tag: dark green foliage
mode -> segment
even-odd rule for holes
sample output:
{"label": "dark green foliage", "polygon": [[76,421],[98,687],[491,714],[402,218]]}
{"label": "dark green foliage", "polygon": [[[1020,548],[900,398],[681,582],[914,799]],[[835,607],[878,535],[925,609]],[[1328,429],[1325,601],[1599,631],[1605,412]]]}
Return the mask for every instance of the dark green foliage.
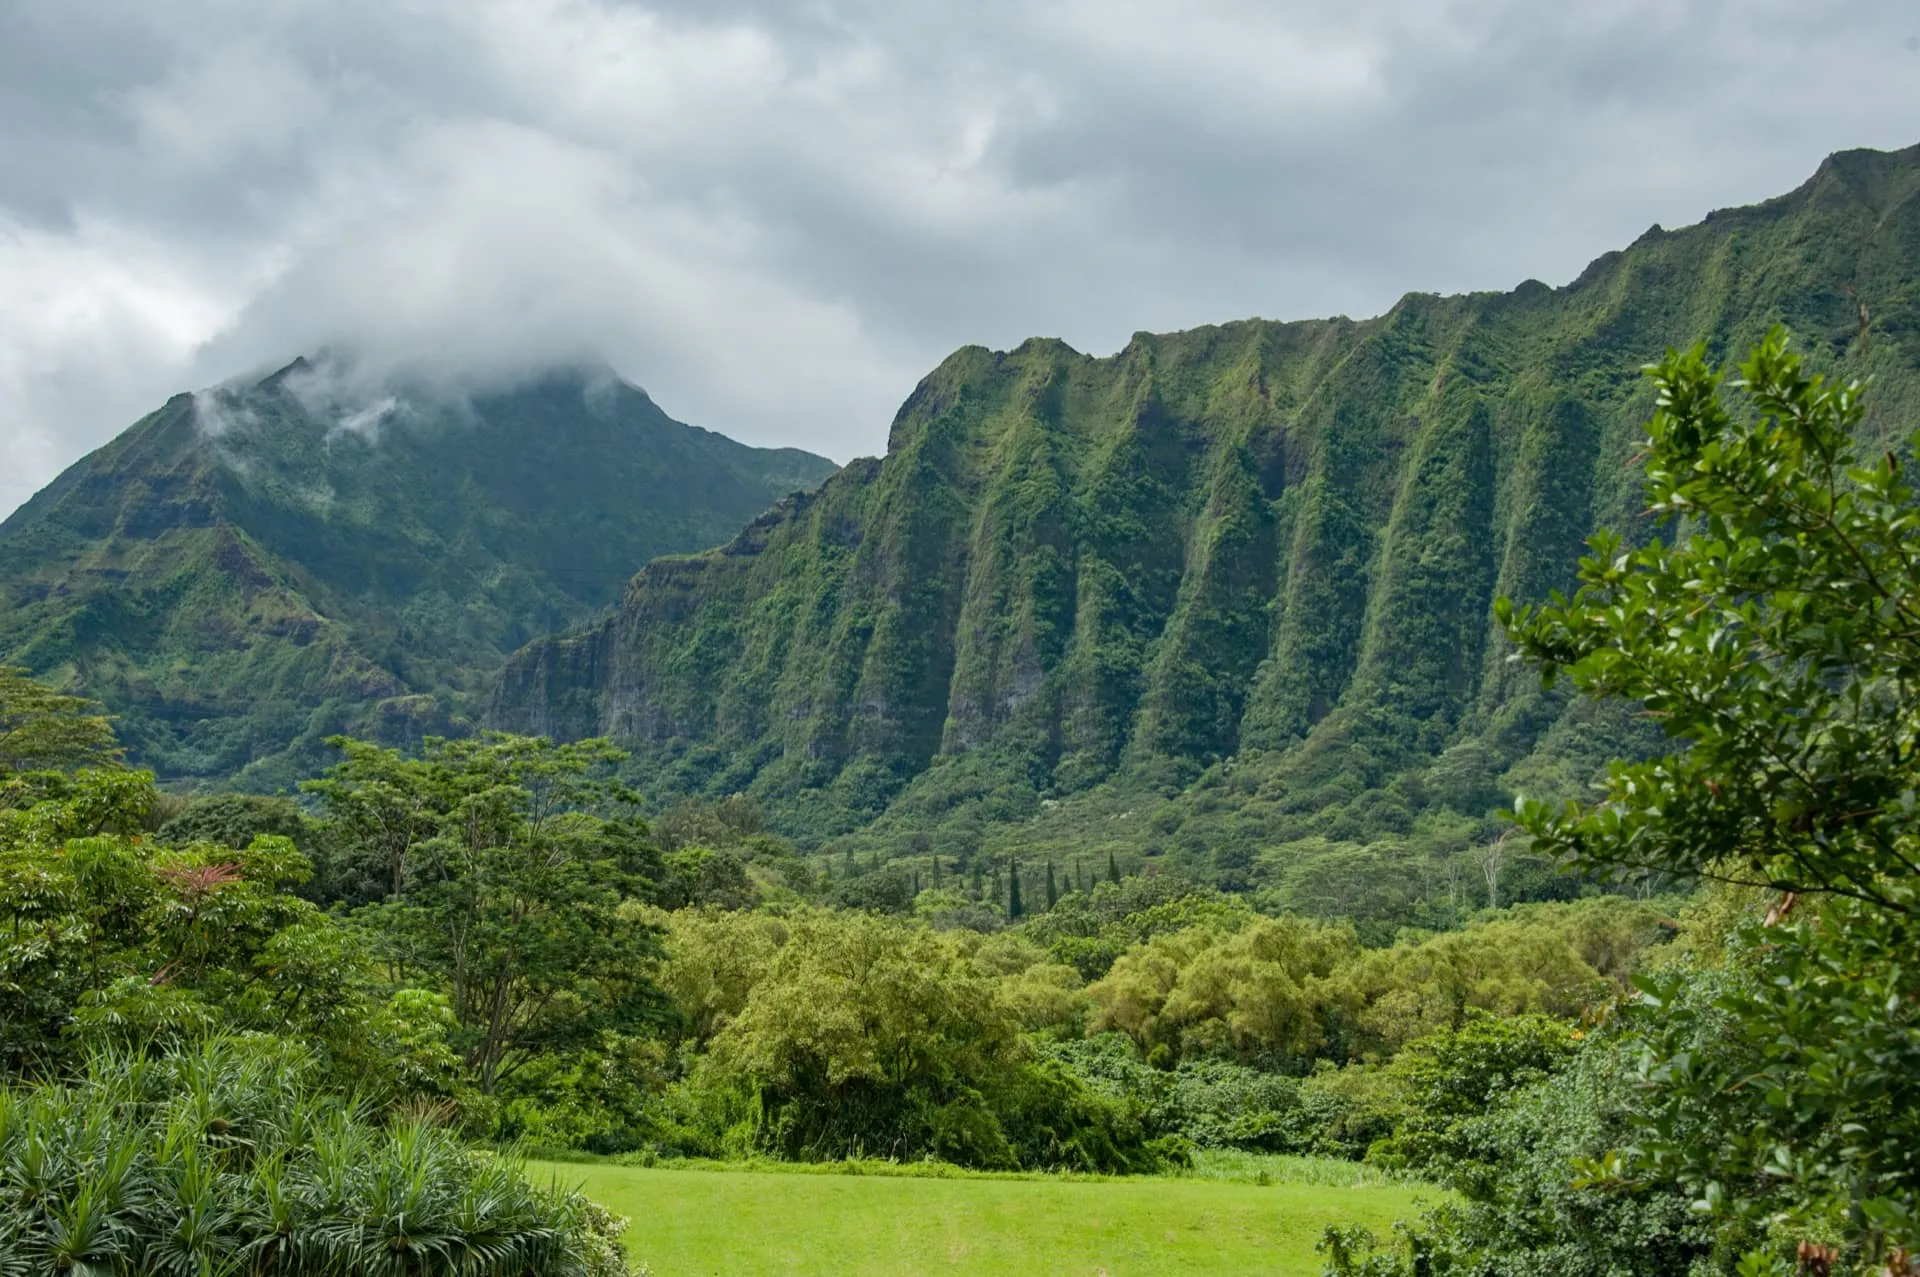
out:
{"label": "dark green foliage", "polygon": [[1600,800],[1584,804],[1517,803],[1517,815],[1539,844],[1614,874],[1718,878],[1778,890],[1774,936],[1750,927],[1736,968],[1752,977],[1703,1009],[1684,975],[1647,984],[1645,1122],[1635,1145],[1610,1154],[1598,1173],[1610,1179],[1677,1178],[1707,1213],[1749,1225],[1764,1219],[1780,1230],[1767,1252],[1747,1257],[1751,1269],[1784,1262],[1789,1243],[1840,1244],[1837,1261],[1866,1267],[1920,1247],[1920,1165],[1914,1151],[1914,919],[1920,912],[1913,707],[1920,670],[1920,554],[1914,549],[1920,502],[1895,452],[1859,465],[1860,387],[1809,376],[1777,330],[1740,367],[1750,413],[1732,413],[1720,400],[1720,377],[1699,351],[1671,355],[1653,371],[1660,401],[1647,430],[1648,498],[1654,514],[1685,522],[1685,536],[1627,553],[1611,535],[1596,537],[1579,595],[1536,610],[1501,608],[1514,640],[1551,675],[1564,669],[1588,695],[1636,698],[1686,747],[1654,762],[1615,764]]}
{"label": "dark green foliage", "polygon": [[917,387],[895,418],[886,459],[853,464],[810,496],[784,503],[721,550],[649,564],[613,617],[514,657],[492,711],[502,727],[612,736],[633,747],[656,793],[751,793],[801,846],[917,857],[915,842],[972,861],[1105,855],[1111,878],[1163,863],[1228,890],[1315,890],[1308,862],[1329,846],[1439,845],[1364,868],[1379,942],[1396,921],[1443,927],[1481,903],[1566,895],[1549,856],[1475,873],[1471,902],[1447,858],[1492,843],[1502,831],[1489,817],[1519,789],[1542,800],[1578,796],[1610,757],[1644,758],[1660,748],[1657,726],[1538,688],[1515,667],[1491,606],[1497,594],[1532,603],[1573,584],[1583,536],[1632,513],[1648,394],[1637,369],[1676,344],[1745,345],[1782,321],[1820,341],[1819,364],[1878,379],[1880,393],[1856,433],[1876,447],[1920,392],[1920,331],[1890,319],[1863,342],[1849,288],[1884,317],[1919,305],[1920,150],[1834,155],[1800,191],[1605,255],[1568,286],[1447,298],[1411,295],[1376,320],[1233,324],[1134,340],[1111,358],[1087,358],[1052,340],[956,352]]}
{"label": "dark green foliage", "polygon": [[375,424],[342,425],[354,412],[325,394],[331,369],[299,363],[257,384],[176,398],[57,479],[0,525],[0,656],[107,704],[134,759],[171,779],[282,789],[324,765],[324,737],[342,731],[407,746],[475,721],[503,655],[540,634],[582,621],[618,598],[628,575],[650,556],[714,545],[787,492],[815,485],[835,467],[803,452],[755,450],[669,420],[644,394],[602,371],[581,370],[459,404],[406,392]]}
{"label": "dark green foliage", "polygon": [[1561,1069],[1575,1052],[1578,1035],[1563,1021],[1533,1014],[1498,1018],[1481,1011],[1471,1011],[1460,1028],[1411,1042],[1394,1061],[1393,1071],[1402,1089],[1404,1112],[1390,1136],[1369,1150],[1369,1161],[1429,1175],[1439,1173],[1458,1186],[1499,1169],[1476,1164],[1475,1120],[1503,1104],[1512,1094]]}
{"label": "dark green foliage", "polygon": [[1725,1272],[1752,1234],[1724,1228],[1693,1210],[1689,1197],[1670,1181],[1604,1183],[1580,1177],[1575,1168],[1631,1136],[1635,1114],[1636,1048],[1617,1033],[1589,1040],[1563,1069],[1514,1093],[1483,1115],[1449,1122],[1448,1149],[1461,1160],[1438,1160],[1428,1168],[1461,1195],[1459,1202],[1439,1207],[1379,1252],[1366,1234],[1332,1229],[1324,1246],[1329,1277],[1424,1277],[1429,1274],[1484,1277],[1696,1277]]}
{"label": "dark green foliage", "polygon": [[1666,759],[1614,767],[1603,801],[1558,810],[1537,801],[1519,807],[1522,822],[1543,846],[1614,872],[1728,876],[1787,891],[1830,890],[1905,911],[1912,897],[1894,884],[1920,876],[1912,829],[1920,791],[1920,759],[1911,748],[1913,703],[1920,690],[1920,575],[1913,547],[1920,502],[1894,452],[1860,465],[1855,437],[1865,413],[1859,387],[1810,376],[1777,330],[1742,364],[1740,386],[1754,411],[1737,416],[1719,402],[1720,377],[1699,352],[1671,356],[1654,371],[1660,408],[1647,427],[1648,509],[1664,521],[1687,520],[1686,539],[1625,553],[1617,537],[1602,534],[1581,569],[1582,590],[1563,606],[1501,611],[1515,638],[1550,679],[1563,669],[1588,696],[1635,699],[1689,748]]}
{"label": "dark green foliage", "polygon": [[89,1043],[161,1047],[209,1030],[287,1033],[306,1038],[341,1076],[357,1076],[368,1089],[393,1080],[392,1069],[405,1067],[394,1039],[401,1029],[374,995],[355,943],[336,923],[288,890],[306,880],[309,866],[287,838],[265,834],[239,849],[198,840],[170,847],[139,836],[155,797],[150,772],[83,770],[70,776],[44,775],[31,806],[0,810],[0,1072],[58,1068]]}
{"label": "dark green foliage", "polygon": [[1677,1181],[1702,1208],[1754,1230],[1772,1223],[1779,1235],[1841,1243],[1845,1252],[1866,1262],[1882,1260],[1889,1249],[1920,1244],[1920,968],[1920,931],[1913,914],[1841,897],[1820,906],[1804,906],[1787,922],[1769,929],[1750,918],[1732,939],[1721,971],[1643,978],[1644,1001],[1634,1020],[1649,1049],[1647,1074],[1636,1090],[1635,1158],[1615,1157],[1594,1170],[1608,1182],[1652,1176]]}
{"label": "dark green foliage", "polygon": [[[453,1036],[480,1091],[488,1094],[541,1056],[596,1046],[608,1035],[630,1034],[656,1024],[663,1009],[646,967],[659,953],[655,931],[621,912],[652,894],[663,867],[634,810],[638,797],[606,776],[623,755],[597,740],[557,746],[546,740],[489,734],[455,741],[430,740],[420,759],[345,739],[334,742],[348,755],[326,778],[306,786],[320,797],[334,824],[374,839],[393,865],[393,889],[384,902],[358,910],[354,919],[399,977],[446,993],[458,1029]],[[719,869],[727,854],[684,850],[668,876],[695,889],[742,890]]]}
{"label": "dark green foliage", "polygon": [[72,1082],[0,1088],[0,1273],[276,1274],[285,1277],[386,1273],[439,1277],[473,1274],[620,1277],[628,1271],[616,1242],[622,1225],[578,1195],[533,1185],[512,1160],[469,1151],[450,1133],[422,1121],[381,1127],[360,1104],[318,1090],[313,1062],[287,1044],[257,1040],[213,1040],[169,1058],[100,1055]]}
{"label": "dark green foliage", "polygon": [[666,908],[710,906],[729,909],[749,908],[758,902],[759,896],[748,875],[746,865],[738,855],[728,850],[715,851],[704,847],[689,847],[668,853],[662,860],[663,876],[654,894],[657,903]]}
{"label": "dark green foliage", "polygon": [[1202,1149],[1228,1148],[1277,1153],[1323,1153],[1341,1151],[1330,1145],[1329,1134],[1337,1120],[1338,1098],[1301,1080],[1220,1060],[1188,1061],[1169,1071],[1146,1064],[1123,1035],[1106,1034],[1048,1047],[1054,1057],[1097,1090],[1143,1107],[1146,1126],[1156,1137]]}
{"label": "dark green foliage", "polygon": [[832,902],[847,908],[882,914],[902,914],[911,910],[915,894],[907,876],[896,870],[889,869],[860,875],[837,883],[829,895]]}
{"label": "dark green foliage", "polygon": [[228,793],[195,798],[157,830],[158,839],[175,846],[204,841],[227,847],[246,847],[258,836],[286,837],[304,852],[315,836],[315,828],[290,798]]}
{"label": "dark green foliage", "polygon": [[1024,934],[1046,948],[1055,960],[1077,969],[1083,978],[1094,979],[1104,975],[1117,957],[1135,944],[1198,922],[1222,909],[1233,910],[1208,889],[1197,888],[1183,879],[1169,875],[1118,880],[1097,885],[1091,893],[1064,898],[1054,909],[1025,923]]}
{"label": "dark green foliage", "polygon": [[735,794],[710,803],[696,798],[671,806],[650,822],[654,840],[663,852],[671,853],[691,846],[726,849],[752,847],[765,835],[765,812],[758,802],[743,795]]}
{"label": "dark green foliage", "polygon": [[28,677],[24,669],[0,665],[0,785],[9,785],[20,773],[94,765],[112,765],[122,756],[110,724],[97,703],[78,697],[63,695]]}

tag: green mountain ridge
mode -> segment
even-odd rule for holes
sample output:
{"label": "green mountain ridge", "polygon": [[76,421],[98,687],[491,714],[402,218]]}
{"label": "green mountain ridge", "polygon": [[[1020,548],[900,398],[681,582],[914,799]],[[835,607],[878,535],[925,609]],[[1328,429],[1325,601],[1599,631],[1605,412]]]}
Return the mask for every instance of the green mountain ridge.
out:
{"label": "green mountain ridge", "polygon": [[0,662],[18,664],[107,703],[134,758],[174,780],[279,788],[325,764],[321,739],[338,730],[399,742],[470,728],[503,656],[536,635],[582,621],[613,602],[636,560],[716,544],[783,494],[819,483],[835,464],[795,449],[756,449],[670,419],[642,392],[603,368],[558,369],[512,389],[461,399],[407,390],[341,399],[331,365],[300,360],[262,380],[175,398],[54,480],[0,525]]}
{"label": "green mountain ridge", "polygon": [[880,856],[1162,857],[1232,888],[1276,886],[1300,843],[1358,849],[1385,839],[1483,839],[1509,794],[1580,787],[1599,758],[1652,745],[1647,724],[1610,709],[1574,708],[1510,662],[1489,610],[1497,594],[1532,599],[1569,584],[1586,536],[1605,524],[1646,536],[1633,455],[1652,400],[1639,368],[1669,347],[1701,341],[1722,359],[1782,322],[1827,370],[1875,379],[1869,430],[1891,437],[1920,403],[1920,149],[1837,153],[1794,193],[1672,232],[1655,228],[1559,289],[1532,280],[1507,293],[1408,296],[1378,319],[1235,323],[1135,339],[1106,359],[1038,338],[1007,352],[962,348],[920,383],[894,419],[885,459],[854,461],[816,492],[785,500],[719,549],[649,562],[607,617],[522,650],[505,667],[488,717],[498,726],[570,737],[608,733],[637,750],[637,773],[659,795],[747,792],[764,800],[774,824],[810,845]]}

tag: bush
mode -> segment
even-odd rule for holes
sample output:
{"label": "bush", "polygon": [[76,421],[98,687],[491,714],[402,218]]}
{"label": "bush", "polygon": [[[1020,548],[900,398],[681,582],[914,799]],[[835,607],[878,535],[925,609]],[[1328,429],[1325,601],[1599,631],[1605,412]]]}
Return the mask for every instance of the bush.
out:
{"label": "bush", "polygon": [[171,1058],[97,1055],[76,1081],[0,1091],[0,1272],[248,1272],[285,1275],[391,1272],[431,1277],[478,1272],[551,1274],[555,1277],[615,1277],[628,1271],[615,1242],[621,1224],[578,1195],[533,1186],[510,1159],[471,1151],[426,1119],[378,1127],[355,1102],[313,1089],[313,1059],[301,1050],[270,1039],[214,1039]]}
{"label": "bush", "polygon": [[1354,1231],[1330,1232],[1323,1249],[1331,1277],[1413,1277],[1417,1274],[1474,1274],[1480,1277],[1697,1277],[1724,1272],[1752,1235],[1716,1227],[1671,1180],[1606,1181],[1578,1174],[1575,1166],[1595,1164],[1632,1135],[1637,1107],[1637,1046],[1615,1029],[1587,1038],[1559,1071],[1496,1099],[1490,1111],[1449,1123],[1428,1168],[1460,1196],[1405,1229],[1385,1251]]}
{"label": "bush", "polygon": [[1675,1180],[1716,1217],[1738,1228],[1773,1227],[1785,1253],[1799,1242],[1838,1244],[1843,1257],[1874,1272],[1890,1251],[1920,1251],[1920,966],[1920,893],[1911,884],[1889,884],[1883,889],[1916,910],[1902,914],[1844,897],[1804,904],[1770,928],[1752,919],[1733,933],[1720,967],[1648,977],[1631,1021],[1647,1050],[1645,1076],[1637,1091],[1634,1154],[1597,1170],[1611,1178],[1656,1176]]}
{"label": "bush", "polygon": [[1564,1065],[1574,1052],[1580,1035],[1564,1022],[1533,1014],[1500,1019],[1478,1011],[1470,1012],[1462,1028],[1414,1041],[1396,1058],[1388,1071],[1401,1086],[1403,1111],[1391,1135],[1370,1149],[1367,1159],[1390,1169],[1426,1172],[1438,1170],[1456,1182],[1467,1176],[1473,1155],[1474,1121],[1492,1110],[1509,1095],[1543,1079]]}
{"label": "bush", "polygon": [[1125,1035],[1111,1033],[1046,1047],[1048,1056],[1108,1099],[1139,1106],[1147,1134],[1177,1147],[1275,1153],[1330,1153],[1352,1156],[1365,1147],[1342,1138],[1341,1127],[1350,1103],[1345,1096],[1318,1084],[1318,1079],[1303,1080],[1217,1059],[1188,1060],[1167,1071],[1142,1061]]}
{"label": "bush", "polygon": [[751,1121],[758,1148],[798,1160],[837,1160],[848,1157],[939,1158],[986,1168],[1063,1165],[1085,1170],[1124,1171],[1151,1168],[1159,1159],[1128,1114],[1031,1052],[1013,1011],[998,996],[996,979],[976,969],[966,944],[957,937],[875,915],[819,913],[795,917],[785,942],[695,1069],[680,1103],[692,1130],[723,1142],[736,1138],[741,1120]]}

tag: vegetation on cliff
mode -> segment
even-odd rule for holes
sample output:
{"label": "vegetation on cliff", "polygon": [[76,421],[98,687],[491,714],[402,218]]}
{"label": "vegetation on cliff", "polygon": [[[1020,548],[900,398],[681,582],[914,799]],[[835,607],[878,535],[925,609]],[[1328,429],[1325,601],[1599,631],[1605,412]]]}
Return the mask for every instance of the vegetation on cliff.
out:
{"label": "vegetation on cliff", "polygon": [[1585,537],[1603,525],[1643,538],[1637,454],[1653,394],[1638,369],[1672,346],[1737,351],[1781,322],[1799,335],[1814,364],[1876,379],[1861,439],[1875,445],[1920,399],[1920,162],[1920,150],[1836,154],[1797,192],[1671,233],[1656,228],[1557,290],[1531,281],[1506,294],[1410,297],[1372,321],[1251,322],[1136,339],[1099,360],[1039,339],[1006,353],[961,349],[924,380],[898,412],[885,460],[856,462],[814,493],[784,502],[717,551],[656,560],[637,576],[616,614],[520,653],[507,666],[490,711],[499,726],[566,737],[608,734],[632,749],[650,794],[753,795],[779,831],[863,862],[875,854],[925,878],[948,867],[1136,868],[1147,860],[1317,911],[1363,916],[1385,891],[1414,899],[1436,923],[1475,903],[1556,890],[1517,844],[1504,861],[1483,851],[1501,832],[1488,815],[1519,791],[1544,798],[1577,795],[1607,758],[1648,754],[1659,733],[1612,702],[1577,702],[1512,665],[1492,601],[1536,601],[1572,584]]}
{"label": "vegetation on cliff", "polygon": [[261,381],[176,398],[62,475],[0,525],[0,658],[107,705],[133,758],[168,778],[257,789],[283,788],[325,766],[323,739],[338,730],[398,742],[470,729],[503,655],[537,635],[586,619],[615,600],[635,562],[718,543],[785,493],[815,485],[835,466],[798,450],[757,450],[671,420],[643,394],[602,368],[560,372],[521,387],[460,401],[424,391],[345,395],[335,366],[300,361]]}

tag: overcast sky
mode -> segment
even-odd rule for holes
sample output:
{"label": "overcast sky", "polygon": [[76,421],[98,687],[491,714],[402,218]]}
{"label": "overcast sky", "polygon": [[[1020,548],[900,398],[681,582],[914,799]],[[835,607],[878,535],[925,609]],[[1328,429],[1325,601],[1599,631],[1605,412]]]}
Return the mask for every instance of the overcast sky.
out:
{"label": "overcast sky", "polygon": [[1671,227],[1796,187],[1831,150],[1920,142],[1920,5],[1913,1],[1553,0],[795,0],[0,0],[0,512],[175,391],[202,387],[328,344],[466,379],[508,379],[544,362],[599,355],[679,417],[757,443],[795,443],[843,459],[880,450],[894,406],[954,346],[1054,334],[1094,354],[1115,351],[1133,333],[1239,318],[1378,314],[1403,292],[1506,288],[1530,276],[1559,284],[1656,221]]}

